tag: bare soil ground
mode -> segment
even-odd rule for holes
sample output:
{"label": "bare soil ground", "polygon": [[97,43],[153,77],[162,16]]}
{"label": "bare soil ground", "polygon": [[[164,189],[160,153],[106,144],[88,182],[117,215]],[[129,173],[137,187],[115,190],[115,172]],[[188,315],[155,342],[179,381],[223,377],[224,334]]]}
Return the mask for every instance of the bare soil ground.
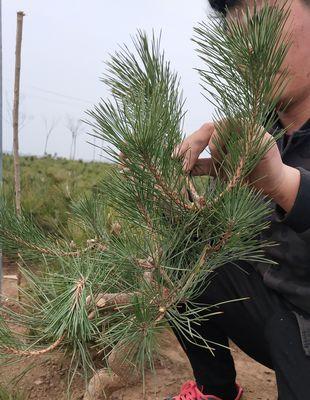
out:
{"label": "bare soil ground", "polygon": [[[25,399],[42,400],[67,400],[67,373],[69,365],[69,361],[64,354],[55,353],[34,358],[29,358],[17,364],[2,366],[0,370],[0,383],[6,385],[16,376],[22,373],[25,368],[32,366],[28,373],[19,380],[14,386],[24,393]],[[120,390],[112,395],[112,400],[156,400],[163,400],[166,396],[177,394],[184,381],[192,378],[192,371],[185,355],[172,334],[167,333],[162,347],[160,361],[157,365],[156,378],[149,372],[146,377],[146,392],[143,396],[142,384]],[[275,380],[273,372],[256,363],[239,350],[236,346],[232,345],[232,350],[238,374],[238,382],[245,388],[244,400],[277,400]],[[82,377],[77,376],[72,386],[71,400],[82,400],[85,387],[85,383]],[[16,295],[16,280],[7,277],[3,283],[3,291],[8,297]],[[16,272],[11,264],[5,264],[4,275],[12,275]]]}

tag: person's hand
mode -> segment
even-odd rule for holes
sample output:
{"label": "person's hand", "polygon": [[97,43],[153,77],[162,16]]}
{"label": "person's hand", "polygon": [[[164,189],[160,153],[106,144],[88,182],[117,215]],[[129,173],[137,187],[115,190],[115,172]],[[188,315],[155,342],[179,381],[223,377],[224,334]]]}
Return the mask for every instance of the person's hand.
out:
{"label": "person's hand", "polygon": [[181,143],[175,148],[173,153],[173,157],[178,157],[182,158],[183,164],[183,168],[186,173],[190,173],[194,176],[205,175],[214,175],[213,160],[210,158],[198,158],[202,152],[207,146],[211,144],[210,139],[215,132],[214,123],[205,123],[202,127],[189,136]]}
{"label": "person's hand", "polygon": [[[249,177],[249,183],[252,183],[257,189],[261,190],[264,194],[272,199],[287,212],[291,210],[297,195],[300,183],[300,171],[283,163],[277,144],[273,137],[265,131],[262,143],[271,141],[271,146],[253,171]],[[198,130],[188,137],[176,147],[173,153],[173,157],[182,157],[183,161],[183,168],[186,173],[190,172],[193,176],[202,175],[214,175],[215,167],[221,163],[220,155],[215,144],[219,142],[216,130],[213,123],[206,123]],[[211,157],[209,158],[199,158],[200,154],[208,145]]]}

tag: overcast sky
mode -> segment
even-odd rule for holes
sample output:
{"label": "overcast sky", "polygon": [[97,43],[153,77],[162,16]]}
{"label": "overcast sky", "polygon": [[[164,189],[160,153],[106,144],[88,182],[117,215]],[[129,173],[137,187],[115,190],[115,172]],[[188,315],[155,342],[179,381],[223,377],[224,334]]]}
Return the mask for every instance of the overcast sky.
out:
{"label": "overcast sky", "polygon": [[[88,0],[2,0],[3,10],[3,52],[4,130],[3,145],[6,152],[12,151],[12,137],[11,114],[13,88],[15,39],[16,31],[16,12],[20,10],[25,11],[22,54],[21,95],[21,118],[23,126],[20,133],[20,153],[43,155],[46,136],[45,121],[49,124],[56,119],[57,125],[50,138],[47,149],[47,153],[68,157],[70,152],[71,135],[66,126],[68,117],[76,121],[85,117],[84,112],[98,102],[99,98],[108,96],[106,89],[99,79],[105,68],[104,63],[119,44],[130,43],[130,36],[140,28],[150,33],[154,29],[156,33],[162,32],[162,46],[175,69],[179,72],[187,103],[188,113],[184,127],[187,135],[212,117],[212,108],[202,96],[197,73],[192,69],[200,64],[192,42],[193,26],[208,16],[207,0]],[[81,131],[77,145],[77,157],[86,160],[99,159],[103,157],[98,150],[94,153],[94,148],[86,142],[91,139]]]}

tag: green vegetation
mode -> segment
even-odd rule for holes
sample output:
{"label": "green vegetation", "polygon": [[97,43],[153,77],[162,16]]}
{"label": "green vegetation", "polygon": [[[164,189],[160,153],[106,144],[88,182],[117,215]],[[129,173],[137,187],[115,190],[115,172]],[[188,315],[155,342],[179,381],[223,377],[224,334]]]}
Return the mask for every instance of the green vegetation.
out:
{"label": "green vegetation", "polygon": [[0,386],[0,400],[25,400],[26,398],[27,397],[23,394],[14,390],[15,391],[10,391],[10,390],[2,386]]}
{"label": "green vegetation", "polygon": [[[21,185],[23,214],[32,217],[41,228],[47,233],[54,233],[57,225],[57,232],[61,226],[63,230],[68,230],[68,212],[73,201],[77,200],[83,195],[95,192],[100,182],[114,166],[111,164],[96,162],[73,161],[62,158],[55,158],[49,157],[40,158],[33,156],[20,157],[21,171]],[[14,206],[13,158],[9,155],[4,155],[3,160],[3,184],[4,196],[8,204]]]}

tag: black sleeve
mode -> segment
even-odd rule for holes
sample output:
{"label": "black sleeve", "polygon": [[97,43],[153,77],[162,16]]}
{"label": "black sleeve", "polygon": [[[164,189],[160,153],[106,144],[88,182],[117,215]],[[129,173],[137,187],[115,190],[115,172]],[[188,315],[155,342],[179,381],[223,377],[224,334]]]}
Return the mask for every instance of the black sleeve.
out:
{"label": "black sleeve", "polygon": [[301,172],[301,178],[300,185],[295,202],[290,212],[286,213],[280,206],[276,206],[276,212],[278,221],[284,223],[292,228],[295,232],[301,233],[309,229],[310,229],[310,172],[302,168],[298,167],[297,169]]}

